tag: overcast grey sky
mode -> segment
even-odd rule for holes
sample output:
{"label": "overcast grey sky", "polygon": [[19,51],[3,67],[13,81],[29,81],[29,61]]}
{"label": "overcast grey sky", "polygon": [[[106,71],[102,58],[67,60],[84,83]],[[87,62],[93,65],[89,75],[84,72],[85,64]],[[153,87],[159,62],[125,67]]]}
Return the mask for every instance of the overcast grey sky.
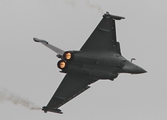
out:
{"label": "overcast grey sky", "polygon": [[[1,82],[0,87],[0,120],[53,120],[57,119],[62,120],[105,120],[166,120],[167,118],[167,82],[166,78],[167,64],[167,57],[166,53],[167,49],[166,44],[167,38],[166,34],[167,30],[167,19],[166,8],[167,2],[163,0],[91,0],[14,0],[1,0],[0,3],[0,54],[0,78]],[[64,50],[78,50],[80,48],[90,35],[102,18],[102,12],[108,11],[112,14],[123,16],[126,19],[116,22],[117,28],[117,39],[120,43],[123,56],[130,60],[133,56],[137,59],[134,63],[144,68],[149,73],[138,75],[120,74],[118,78],[113,82],[109,81],[99,81],[90,86],[91,88],[63,106],[61,108],[64,114],[62,115],[51,113],[44,114],[41,110],[31,110],[24,106],[7,101],[11,98],[14,92],[16,98],[25,99],[31,101],[37,106],[41,107],[47,104],[65,75],[60,73],[56,65],[58,60],[55,53],[42,45],[35,43],[31,38],[36,37],[46,40],[52,44]]]}

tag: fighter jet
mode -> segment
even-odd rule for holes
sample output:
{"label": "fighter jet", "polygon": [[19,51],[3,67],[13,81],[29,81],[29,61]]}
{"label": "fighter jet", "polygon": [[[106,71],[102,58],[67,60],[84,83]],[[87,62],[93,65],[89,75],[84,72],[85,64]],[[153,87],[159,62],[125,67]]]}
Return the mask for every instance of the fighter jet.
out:
{"label": "fighter jet", "polygon": [[146,71],[142,68],[132,63],[132,61],[128,61],[127,59],[122,56],[121,52],[120,45],[116,38],[116,32],[115,21],[118,20],[125,19],[124,17],[112,15],[107,12],[104,14],[102,19],[93,32],[81,48],[77,51],[65,51],[50,44],[47,41],[36,38],[34,38],[35,43],[36,42],[40,42],[41,43],[52,50],[57,53],[57,57],[61,59],[58,61],[57,66],[60,70],[61,73],[65,73],[66,74],[64,78],[51,99],[47,105],[41,109],[45,112],[50,111],[48,112],[62,113],[62,111],[58,108],[60,107],[69,101],[89,88],[90,88],[90,84],[91,84],[99,80],[111,80],[113,81],[120,73],[124,73],[137,74],[146,73]]}

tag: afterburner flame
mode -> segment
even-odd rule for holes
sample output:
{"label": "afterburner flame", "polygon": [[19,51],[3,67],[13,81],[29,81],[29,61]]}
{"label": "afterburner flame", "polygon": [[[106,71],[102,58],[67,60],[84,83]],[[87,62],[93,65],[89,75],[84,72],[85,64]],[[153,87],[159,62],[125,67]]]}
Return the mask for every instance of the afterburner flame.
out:
{"label": "afterburner flame", "polygon": [[59,63],[59,67],[62,69],[65,68],[66,64],[64,61],[62,61]]}
{"label": "afterburner flame", "polygon": [[71,59],[71,55],[72,57],[71,52],[70,54],[69,52],[65,54],[65,58],[68,60]]}

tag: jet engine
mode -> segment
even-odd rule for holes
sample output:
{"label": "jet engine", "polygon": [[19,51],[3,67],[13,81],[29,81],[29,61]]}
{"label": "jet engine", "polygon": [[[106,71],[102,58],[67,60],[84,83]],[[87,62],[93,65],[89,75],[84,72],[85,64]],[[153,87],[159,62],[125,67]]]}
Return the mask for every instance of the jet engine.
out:
{"label": "jet engine", "polygon": [[74,56],[74,52],[72,51],[68,51],[64,52],[64,53],[61,58],[61,59],[57,64],[58,68],[62,69],[63,70],[67,68],[71,60],[73,60]]}
{"label": "jet engine", "polygon": [[66,51],[68,52],[64,52],[63,57],[64,60],[67,61],[71,61],[74,57],[74,53],[71,51]]}
{"label": "jet engine", "polygon": [[63,61],[65,60],[61,60],[57,63],[57,67],[61,69],[63,69],[67,68],[67,62]]}

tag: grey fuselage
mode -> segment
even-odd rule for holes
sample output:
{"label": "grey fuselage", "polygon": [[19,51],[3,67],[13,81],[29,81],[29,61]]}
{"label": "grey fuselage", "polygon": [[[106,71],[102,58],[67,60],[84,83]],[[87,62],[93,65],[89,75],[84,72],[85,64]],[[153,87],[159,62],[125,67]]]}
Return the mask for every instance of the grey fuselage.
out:
{"label": "grey fuselage", "polygon": [[66,69],[62,69],[62,72],[66,73],[77,74],[83,74],[88,75],[93,78],[98,79],[108,79],[113,80],[117,77],[119,73],[127,73],[134,74],[145,73],[146,71],[140,67],[134,64],[126,59],[121,55],[115,52],[103,52],[101,53],[76,51],[72,51],[73,55],[73,59],[68,62],[67,61],[67,65]]}

